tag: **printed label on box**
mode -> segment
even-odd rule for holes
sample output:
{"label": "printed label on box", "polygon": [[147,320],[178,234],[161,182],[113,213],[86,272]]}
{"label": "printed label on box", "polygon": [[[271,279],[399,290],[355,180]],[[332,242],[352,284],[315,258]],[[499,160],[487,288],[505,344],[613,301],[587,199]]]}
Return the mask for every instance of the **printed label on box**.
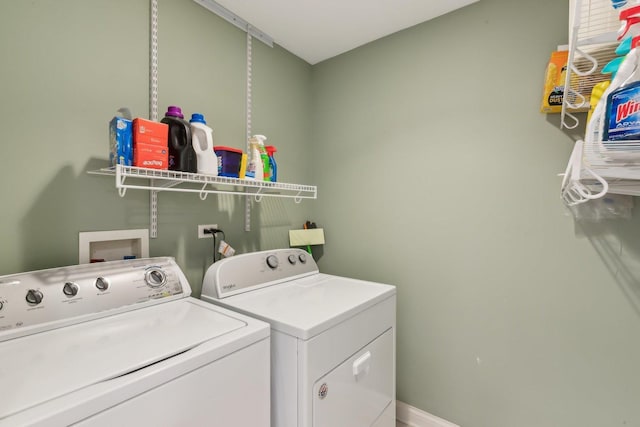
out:
{"label": "printed label on box", "polygon": [[541,113],[560,113],[562,109],[563,99],[564,99],[565,81],[568,57],[568,51],[554,51],[551,55],[546,71],[541,108]]}
{"label": "printed label on box", "polygon": [[109,161],[111,168],[117,164],[121,164],[125,166],[131,166],[133,161],[132,142],[132,121],[121,117],[114,117],[109,124]]}
{"label": "printed label on box", "polygon": [[151,144],[160,145],[167,148],[168,138],[168,125],[164,123],[156,122],[140,118],[135,118],[133,121],[133,140],[134,144],[137,143]]}
{"label": "printed label on box", "polygon": [[161,169],[165,170],[168,169],[168,148],[152,144],[136,143],[134,146],[134,156],[133,165],[137,167],[157,169]]}

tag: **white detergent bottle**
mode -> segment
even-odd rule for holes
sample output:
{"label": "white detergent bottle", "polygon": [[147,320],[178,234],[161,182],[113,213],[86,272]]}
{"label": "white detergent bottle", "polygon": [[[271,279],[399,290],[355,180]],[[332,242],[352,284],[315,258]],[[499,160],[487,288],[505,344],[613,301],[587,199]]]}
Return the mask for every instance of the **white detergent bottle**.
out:
{"label": "white detergent bottle", "polygon": [[261,135],[255,135],[249,139],[250,148],[249,159],[245,176],[245,179],[260,181],[264,180],[264,166],[261,155],[260,146],[261,141],[259,137],[265,138]]}
{"label": "white detergent bottle", "polygon": [[197,160],[197,173],[217,176],[218,172],[218,160],[213,148],[213,132],[211,128],[207,126],[203,115],[198,113],[193,113],[190,122],[193,148],[196,154]]}

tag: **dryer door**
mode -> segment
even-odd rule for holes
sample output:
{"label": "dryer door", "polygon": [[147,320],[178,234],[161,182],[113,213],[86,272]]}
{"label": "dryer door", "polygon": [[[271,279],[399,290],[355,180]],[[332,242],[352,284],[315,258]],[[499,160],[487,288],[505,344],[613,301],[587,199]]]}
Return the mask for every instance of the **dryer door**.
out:
{"label": "dryer door", "polygon": [[[367,427],[373,425],[389,405],[393,404],[394,388],[394,376],[393,355],[394,347],[393,330],[389,329],[366,346],[354,354],[326,375],[315,382],[313,388],[313,427]],[[391,420],[389,426],[394,426],[395,421]]]}

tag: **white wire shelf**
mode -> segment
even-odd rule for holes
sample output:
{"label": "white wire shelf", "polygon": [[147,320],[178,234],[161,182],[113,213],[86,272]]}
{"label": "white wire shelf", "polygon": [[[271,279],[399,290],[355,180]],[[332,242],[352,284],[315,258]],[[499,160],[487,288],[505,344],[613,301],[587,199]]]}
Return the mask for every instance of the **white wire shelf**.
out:
{"label": "white wire shelf", "polygon": [[561,126],[570,129],[575,129],[581,122],[573,113],[589,111],[590,105],[590,98],[592,90],[596,84],[610,79],[610,75],[604,75],[600,72],[606,64],[616,57],[615,50],[618,44],[617,37],[617,32],[619,25],[618,12],[611,5],[611,0],[570,0],[569,48],[563,105],[561,113]]}
{"label": "white wire shelf", "polygon": [[118,165],[114,167],[104,168],[88,172],[89,174],[115,176],[119,195],[123,197],[128,189],[134,189],[152,191],[162,191],[198,193],[202,200],[206,199],[208,194],[229,194],[247,196],[253,196],[258,202],[263,197],[293,198],[297,204],[304,199],[317,199],[317,186],[312,186],[278,182],[258,181],[166,170],[150,169]]}
{"label": "white wire shelf", "polygon": [[[619,26],[619,12],[611,6],[611,0],[570,0],[569,51],[565,81],[565,90],[561,118],[561,126],[570,129],[576,128],[580,123],[579,119],[571,113],[588,111],[590,105],[589,100],[593,87],[601,81],[608,80],[611,76],[600,73],[604,66],[611,60],[616,57],[615,50],[617,46],[617,30]],[[640,141],[593,141],[593,135],[586,135],[585,142],[577,141],[565,172],[561,189],[563,199],[569,205],[573,205],[601,197],[606,193],[640,196]]]}

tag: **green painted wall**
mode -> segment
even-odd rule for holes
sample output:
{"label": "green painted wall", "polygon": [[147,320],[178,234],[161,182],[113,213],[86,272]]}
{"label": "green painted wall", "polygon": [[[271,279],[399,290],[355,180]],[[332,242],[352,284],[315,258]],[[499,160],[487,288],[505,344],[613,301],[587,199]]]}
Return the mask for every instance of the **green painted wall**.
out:
{"label": "green painted wall", "polygon": [[[0,227],[0,274],[78,263],[78,231],[149,228],[149,192],[130,190],[123,199],[117,195],[113,178],[89,175],[85,172],[105,166],[108,158],[108,122],[119,107],[128,105],[136,116],[148,117],[149,1],[45,0],[30,2],[7,0],[0,3],[0,92],[2,101],[0,108],[2,163],[0,170],[0,194],[3,200]],[[188,116],[195,111],[203,113],[214,130],[215,144],[245,148],[245,33],[189,0],[160,0],[159,5],[159,109],[162,117],[168,105],[180,105]],[[291,199],[267,199],[252,205],[252,232],[244,232],[244,199],[238,196],[212,195],[202,202],[196,194],[160,193],[159,204],[158,238],[150,241],[151,256],[175,255],[198,295],[203,275],[212,259],[212,240],[196,240],[197,224],[217,223],[238,252],[287,246],[289,229],[301,227],[314,202],[296,205]],[[254,89],[253,133],[264,133],[278,149],[279,178],[284,182],[311,184],[311,158],[307,154],[307,140],[311,129],[310,65],[278,47],[272,48],[253,40]]]}
{"label": "green painted wall", "polygon": [[397,399],[466,427],[573,427],[640,426],[638,363],[640,356],[639,218],[577,229],[560,202],[558,173],[564,171],[573,139],[559,130],[558,118],[538,113],[544,71],[550,52],[567,41],[568,2],[554,0],[524,1],[483,0],[466,8],[383,39],[313,67],[315,181],[322,194],[316,217],[325,226],[327,243],[319,267],[327,272],[392,283],[398,286]]}
{"label": "green painted wall", "polygon": [[[398,285],[398,399],[466,427],[565,427],[640,426],[638,363],[640,359],[640,220],[575,225],[558,198],[559,172],[564,170],[574,137],[559,130],[558,117],[538,113],[544,70],[550,51],[567,40],[568,1],[482,0],[476,4],[357,49],[312,67],[280,48],[254,42],[254,131],[266,134],[277,147],[281,181],[318,185],[319,201],[265,200],[252,209],[253,232],[243,232],[244,200],[236,196],[210,196],[205,202],[190,194],[159,194],[159,237],[151,241],[151,255],[175,255],[198,295],[203,273],[211,261],[211,240],[196,240],[196,224],[218,223],[239,252],[287,246],[287,230],[311,218],[325,228],[327,240],[319,266],[325,271]],[[85,174],[105,164],[107,157],[107,122],[116,109],[126,104],[139,116],[148,116],[148,0],[49,0],[0,2],[0,111],[2,159],[0,194],[3,200],[0,227],[0,274],[76,263],[78,231],[149,227],[149,193],[132,191],[119,199],[112,179]],[[244,147],[245,34],[189,0],[160,0],[160,109],[172,104],[204,113],[215,131],[216,144]]]}

